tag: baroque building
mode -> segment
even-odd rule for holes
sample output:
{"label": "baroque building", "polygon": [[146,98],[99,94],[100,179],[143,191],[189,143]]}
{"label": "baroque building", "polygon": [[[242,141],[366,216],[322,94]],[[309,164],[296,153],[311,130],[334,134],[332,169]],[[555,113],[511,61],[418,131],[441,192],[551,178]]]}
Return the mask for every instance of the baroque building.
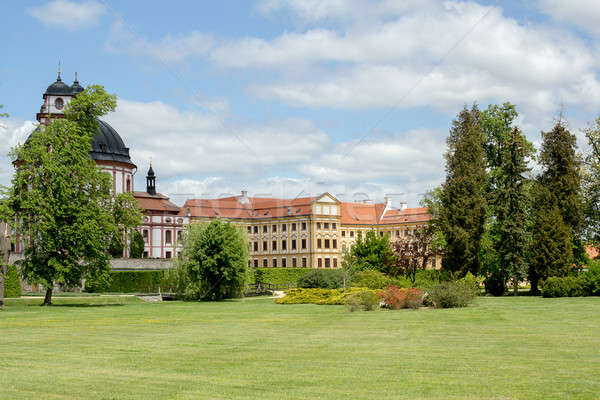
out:
{"label": "baroque building", "polygon": [[[181,252],[183,232],[189,223],[222,219],[243,227],[247,231],[249,251],[248,266],[254,267],[325,268],[340,268],[344,250],[351,248],[360,234],[365,235],[367,231],[374,230],[381,236],[389,234],[390,240],[409,238],[419,226],[426,224],[432,218],[425,208],[407,208],[405,203],[401,203],[399,208],[394,208],[389,197],[384,203],[356,202],[342,202],[328,192],[317,196],[289,199],[249,197],[247,191],[242,191],[240,195],[214,199],[188,199],[182,207],[171,202],[169,197],[156,191],[156,176],[151,163],[146,178],[146,191],[133,191],[136,166],[131,160],[128,148],[117,131],[104,121],[98,119],[98,130],[94,137],[90,156],[102,170],[112,177],[113,193],[132,192],[143,213],[142,225],[138,228],[144,239],[145,245],[143,254],[145,258],[174,258]],[[64,108],[76,95],[84,90],[77,80],[77,73],[71,87],[62,81],[59,68],[57,80],[48,87],[43,95],[44,102],[36,117],[41,126],[48,125],[53,118],[64,118]],[[442,260],[435,258],[430,267],[439,268]],[[15,252],[23,252],[18,245]],[[127,247],[123,255],[127,257]]]}

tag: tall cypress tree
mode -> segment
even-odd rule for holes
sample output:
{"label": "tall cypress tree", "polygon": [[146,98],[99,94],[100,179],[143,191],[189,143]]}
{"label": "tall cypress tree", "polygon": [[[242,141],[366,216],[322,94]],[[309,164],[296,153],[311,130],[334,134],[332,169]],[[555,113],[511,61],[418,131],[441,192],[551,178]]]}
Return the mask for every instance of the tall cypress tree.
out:
{"label": "tall cypress tree", "polygon": [[528,142],[518,128],[514,127],[505,141],[501,155],[501,164],[498,171],[495,208],[496,212],[496,225],[499,239],[496,246],[504,276],[513,280],[513,294],[518,296],[518,282],[527,275],[526,257],[528,233],[526,228],[528,219],[527,211],[528,205],[528,197],[525,185],[528,180],[525,175],[530,169],[527,165],[527,159],[531,154],[531,149]]}
{"label": "tall cypress tree", "polygon": [[443,186],[442,201],[442,208],[440,212],[440,226],[446,240],[443,262],[443,268],[460,276],[464,275],[468,272],[477,274],[481,265],[480,249],[486,214],[485,186],[487,181],[486,167],[482,142],[482,135],[480,125],[480,112],[475,104],[470,110],[465,107],[453,122],[447,142],[446,165],[446,180]]}

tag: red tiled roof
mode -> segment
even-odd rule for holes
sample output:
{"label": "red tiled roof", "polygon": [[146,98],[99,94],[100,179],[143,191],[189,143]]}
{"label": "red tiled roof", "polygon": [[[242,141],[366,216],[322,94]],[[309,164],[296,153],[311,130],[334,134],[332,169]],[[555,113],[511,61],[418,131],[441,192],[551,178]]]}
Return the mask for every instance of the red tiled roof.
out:
{"label": "red tiled roof", "polygon": [[383,214],[385,207],[385,203],[370,204],[360,203],[349,203],[343,202],[341,209],[341,223],[345,225],[377,225],[425,222],[431,220],[432,216],[428,212],[427,208],[410,208],[403,210],[393,209],[389,209]]}
{"label": "red tiled roof", "polygon": [[158,193],[155,195],[151,195],[146,192],[133,192],[134,197],[141,208],[145,210],[166,212],[169,213],[177,213],[180,211],[180,207],[170,201],[168,197]]}
{"label": "red tiled roof", "polygon": [[212,218],[219,217],[237,219],[260,219],[292,216],[309,215],[311,212],[311,204],[317,197],[311,197],[291,199],[281,199],[249,197],[247,203],[240,203],[238,196],[215,199],[191,199],[186,201],[178,214],[186,216],[189,208],[191,217],[197,217]]}
{"label": "red tiled roof", "polygon": [[587,246],[585,249],[587,255],[590,259],[594,259],[598,257],[599,253],[598,249],[595,247],[591,246]]}

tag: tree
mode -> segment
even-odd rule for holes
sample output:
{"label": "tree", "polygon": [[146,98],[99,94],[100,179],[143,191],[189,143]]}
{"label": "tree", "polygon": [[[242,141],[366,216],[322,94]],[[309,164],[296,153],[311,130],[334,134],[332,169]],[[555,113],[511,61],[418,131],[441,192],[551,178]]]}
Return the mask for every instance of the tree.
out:
{"label": "tree", "polygon": [[485,186],[487,182],[487,177],[479,118],[479,109],[474,105],[471,110],[464,108],[453,122],[447,142],[446,165],[446,179],[443,185],[442,202],[440,213],[439,223],[446,242],[442,267],[453,274],[463,276],[468,272],[475,275],[479,272],[481,261],[480,249],[486,215]]}
{"label": "tree", "polygon": [[[542,133],[543,140],[539,158],[542,171],[538,178],[539,182],[548,189],[551,195],[551,200],[558,208],[564,222],[570,229],[572,237],[573,249],[582,248],[580,241],[583,224],[583,199],[581,189],[581,161],[577,154],[576,136],[569,132],[564,121],[559,120],[551,131]],[[579,259],[573,261],[583,261],[579,252]]]}
{"label": "tree", "polygon": [[145,245],[144,238],[138,230],[133,230],[131,235],[130,248],[130,258],[140,258],[142,257]]}
{"label": "tree", "polygon": [[600,243],[600,117],[599,117],[583,131],[588,141],[589,149],[584,159],[582,179],[582,184],[584,199],[584,216],[585,220],[584,227],[584,236],[586,240],[598,246]]}
{"label": "tree", "polygon": [[375,230],[369,230],[363,239],[362,232],[358,233],[357,241],[353,245],[351,249],[351,254],[355,263],[356,269],[361,271],[370,269],[379,271],[385,273],[391,273],[390,268],[393,268],[393,253],[391,248],[388,234],[380,236],[378,236]]}
{"label": "tree", "polygon": [[238,297],[242,295],[246,280],[247,256],[247,240],[244,230],[229,223],[218,219],[207,223],[198,223],[189,225],[183,240],[183,247],[181,255],[176,261],[177,268],[180,272],[175,274],[179,276],[177,283],[173,285],[180,291],[179,295],[189,300],[222,300],[227,298]]}
{"label": "tree", "polygon": [[545,186],[538,183],[535,188],[534,217],[534,228],[532,236],[528,276],[532,293],[539,293],[538,283],[552,276],[564,276],[572,269],[573,261],[573,252],[571,227],[564,222],[559,208],[552,193]]}
{"label": "tree", "polygon": [[435,256],[434,248],[432,244],[433,240],[433,232],[426,227],[415,230],[414,235],[397,240],[393,244],[395,264],[397,274],[401,274],[408,278],[413,285],[415,282],[417,270],[425,270],[431,258]]}
{"label": "tree", "polygon": [[[132,241],[134,238],[136,230],[132,228],[140,225],[142,218],[142,211],[139,207],[135,199],[131,193],[119,193],[114,199],[112,210],[115,223],[115,230],[112,235],[110,253],[112,257],[123,257],[123,250],[128,238]],[[139,256],[131,258],[140,258],[144,248],[143,238],[141,239],[142,244]],[[130,255],[131,253],[131,243],[130,244]]]}
{"label": "tree", "polygon": [[[6,188],[4,186],[0,186],[0,195],[2,196],[0,199],[0,307],[3,307],[5,285],[7,274],[7,270],[10,252],[10,242],[8,221],[12,218],[10,207],[9,209],[6,198],[7,192]],[[0,118],[9,116],[5,113],[0,113]],[[0,109],[4,107],[0,103]]]}
{"label": "tree", "polygon": [[528,237],[527,227],[528,215],[528,200],[526,184],[528,180],[525,175],[530,169],[527,165],[527,159],[531,154],[531,150],[526,139],[519,129],[514,127],[507,138],[501,153],[501,164],[496,175],[497,191],[495,206],[498,237],[496,247],[503,271],[507,271],[502,275],[509,277],[513,283],[513,294],[518,296],[518,282],[526,277],[527,269],[526,257]]}
{"label": "tree", "polygon": [[347,285],[351,282],[354,277],[356,270],[356,263],[354,258],[349,250],[345,249],[343,253],[343,256],[341,264],[341,268],[344,292],[346,291]]}
{"label": "tree", "polygon": [[65,110],[66,119],[55,119],[46,127],[42,126],[31,135],[24,145],[16,147],[12,153],[18,167],[12,181],[10,204],[20,223],[15,227],[23,233],[25,249],[22,272],[29,281],[43,284],[46,289],[43,305],[51,305],[54,284],[79,285],[83,277],[90,275],[108,275],[109,270],[107,249],[111,236],[117,229],[118,223],[113,215],[115,199],[110,192],[110,177],[99,169],[89,155],[97,128],[97,118],[116,108],[116,96],[107,94],[102,87],[97,85],[89,87],[72,100]]}

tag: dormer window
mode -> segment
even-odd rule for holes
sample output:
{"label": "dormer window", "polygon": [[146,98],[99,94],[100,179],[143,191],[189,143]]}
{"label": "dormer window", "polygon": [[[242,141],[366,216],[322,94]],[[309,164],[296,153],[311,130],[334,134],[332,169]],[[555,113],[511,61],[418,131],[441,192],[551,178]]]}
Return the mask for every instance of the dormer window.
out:
{"label": "dormer window", "polygon": [[64,106],[64,102],[62,98],[57,98],[55,101],[55,108],[59,110],[62,110]]}

